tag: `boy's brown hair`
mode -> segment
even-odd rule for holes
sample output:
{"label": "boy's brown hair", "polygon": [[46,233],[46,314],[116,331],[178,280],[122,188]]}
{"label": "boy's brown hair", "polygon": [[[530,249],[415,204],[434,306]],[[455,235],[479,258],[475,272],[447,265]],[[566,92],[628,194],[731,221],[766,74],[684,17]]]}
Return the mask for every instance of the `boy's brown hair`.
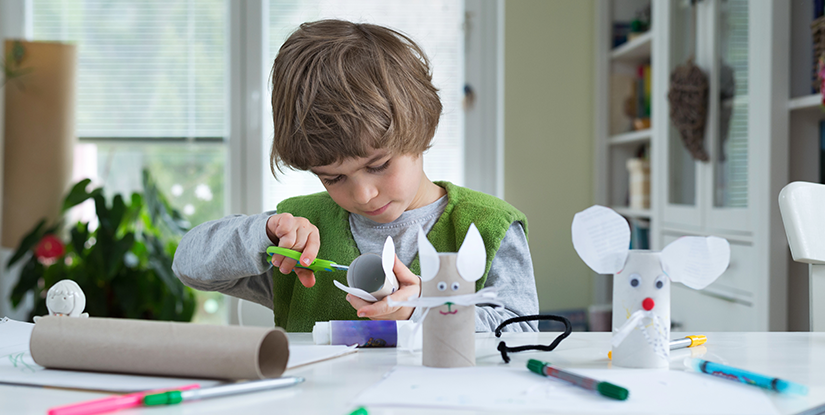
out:
{"label": "boy's brown hair", "polygon": [[442,107],[436,88],[432,85],[429,61],[421,49],[408,37],[392,29],[370,24],[360,24],[338,20],[324,20],[302,24],[281,47],[272,69],[272,100],[274,132],[270,161],[273,174],[284,165],[302,170],[336,163],[346,158],[365,157],[371,149],[386,149],[395,154],[419,154],[428,149],[440,118]]}

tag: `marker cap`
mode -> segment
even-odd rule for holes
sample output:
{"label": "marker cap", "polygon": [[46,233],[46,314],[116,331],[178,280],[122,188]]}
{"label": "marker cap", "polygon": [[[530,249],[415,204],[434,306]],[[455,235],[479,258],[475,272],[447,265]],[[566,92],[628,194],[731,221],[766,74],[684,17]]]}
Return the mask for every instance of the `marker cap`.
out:
{"label": "marker cap", "polygon": [[181,395],[181,391],[170,391],[168,392],[150,395],[145,396],[143,400],[143,404],[147,406],[164,405],[180,403],[183,400]]}

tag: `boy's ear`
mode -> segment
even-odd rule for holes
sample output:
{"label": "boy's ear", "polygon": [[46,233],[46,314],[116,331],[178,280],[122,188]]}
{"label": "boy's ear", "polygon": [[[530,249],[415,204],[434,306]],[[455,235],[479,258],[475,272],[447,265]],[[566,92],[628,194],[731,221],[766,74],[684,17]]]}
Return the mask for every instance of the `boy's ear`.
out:
{"label": "boy's ear", "polygon": [[693,289],[703,289],[714,281],[727,269],[730,259],[730,246],[727,239],[712,236],[708,237],[682,237],[671,243],[661,251],[661,263],[663,271],[675,282],[680,282]]}
{"label": "boy's ear", "polygon": [[382,257],[382,267],[384,271],[385,275],[393,275],[393,270],[395,259],[395,250],[393,241],[390,235],[386,240],[383,248]]}
{"label": "boy's ear", "polygon": [[598,205],[594,205],[583,211],[576,213],[571,226],[572,240],[575,249],[583,261],[593,270],[599,274],[615,274],[623,269],[627,259],[630,243],[630,229],[626,220],[612,209]]}
{"label": "boy's ear", "polygon": [[438,271],[440,266],[440,262],[438,254],[436,250],[428,240],[422,228],[419,225],[418,236],[419,260],[422,281],[428,281],[434,278]]}
{"label": "boy's ear", "polygon": [[456,263],[456,267],[460,276],[465,280],[470,282],[478,280],[484,274],[484,270],[486,266],[486,252],[483,240],[479,232],[474,223],[471,223],[463,242],[457,253]]}

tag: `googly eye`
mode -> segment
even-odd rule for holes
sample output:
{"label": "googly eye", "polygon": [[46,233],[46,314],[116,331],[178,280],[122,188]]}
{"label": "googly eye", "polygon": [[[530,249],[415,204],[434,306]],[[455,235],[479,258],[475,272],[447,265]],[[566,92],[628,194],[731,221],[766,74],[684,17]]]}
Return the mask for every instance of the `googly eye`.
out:
{"label": "googly eye", "polygon": [[451,287],[453,291],[458,291],[460,287],[460,286],[459,282],[453,282],[453,285],[452,283]]}
{"label": "googly eye", "polygon": [[440,291],[444,291],[447,289],[447,285],[446,282],[442,281],[437,284],[437,289]]}
{"label": "googly eye", "polygon": [[633,287],[638,287],[640,284],[641,280],[641,276],[635,273],[630,275],[630,285]]}
{"label": "googly eye", "polygon": [[660,289],[664,287],[667,281],[667,276],[663,274],[657,277],[654,283],[656,289]]}

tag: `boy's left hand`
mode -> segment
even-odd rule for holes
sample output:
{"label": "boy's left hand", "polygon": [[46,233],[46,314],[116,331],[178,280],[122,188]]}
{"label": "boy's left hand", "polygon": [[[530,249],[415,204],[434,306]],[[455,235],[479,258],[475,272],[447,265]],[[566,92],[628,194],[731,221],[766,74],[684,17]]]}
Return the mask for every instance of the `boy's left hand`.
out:
{"label": "boy's left hand", "polygon": [[396,301],[407,301],[411,296],[420,297],[421,287],[420,278],[411,272],[396,256],[393,270],[399,283],[399,289],[393,294],[374,303],[369,302],[348,293],[346,299],[357,311],[359,317],[367,317],[374,320],[405,320],[409,319],[415,309],[413,307],[389,306],[387,302],[387,298],[391,297]]}

